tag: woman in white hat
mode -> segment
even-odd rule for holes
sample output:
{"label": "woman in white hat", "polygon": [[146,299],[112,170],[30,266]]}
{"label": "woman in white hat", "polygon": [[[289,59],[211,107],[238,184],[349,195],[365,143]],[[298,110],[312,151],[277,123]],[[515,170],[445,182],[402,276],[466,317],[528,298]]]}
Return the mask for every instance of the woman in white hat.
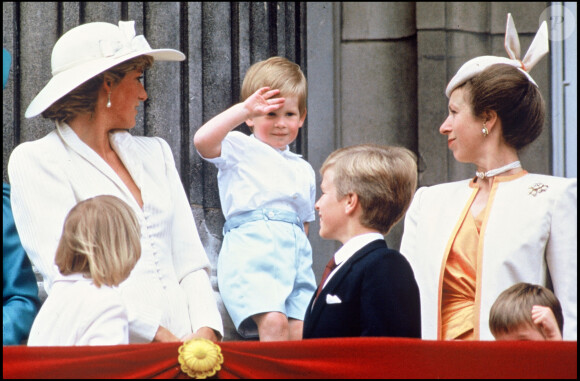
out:
{"label": "woman in white hat", "polygon": [[487,56],[474,58],[463,65],[449,83],[445,93],[449,98],[449,115],[440,127],[440,133],[447,136],[448,146],[457,161],[477,165],[476,176],[472,179],[420,188],[416,193],[405,220],[401,251],[410,261],[420,288],[423,339],[435,340],[493,340],[488,323],[490,308],[499,294],[515,283],[524,282],[543,285],[551,289],[562,303],[565,321],[564,340],[576,340],[577,296],[577,180],[529,173],[519,164],[518,151],[531,143],[539,136],[544,123],[545,105],[537,86],[528,72],[548,51],[547,26],[543,24],[524,59],[519,61],[519,42],[512,19],[508,14],[506,45],[510,58]]}
{"label": "woman in white hat", "polygon": [[155,61],[181,61],[186,58],[181,52],[170,49],[152,49],[142,35],[135,36],[134,22],[121,22],[117,25],[99,22],[84,24],[68,31],[55,44],[52,54],[52,79],[32,101],[24,115],[29,118],[39,114],[56,121],[56,129],[37,141],[22,143],[11,154],[8,169],[13,192],[12,198],[15,220],[25,250],[43,277],[45,290],[49,293],[58,270],[54,262],[56,249],[67,213],[80,201],[102,194],[114,195],[128,203],[136,213],[141,227],[141,257],[131,275],[120,287],[128,309],[130,321],[130,342],[177,341],[196,336],[217,340],[223,335],[223,325],[209,278],[210,264],[199,237],[189,203],[179,177],[169,145],[162,138],[133,136],[127,131],[135,126],[138,105],[148,98],[141,80],[144,71]]}

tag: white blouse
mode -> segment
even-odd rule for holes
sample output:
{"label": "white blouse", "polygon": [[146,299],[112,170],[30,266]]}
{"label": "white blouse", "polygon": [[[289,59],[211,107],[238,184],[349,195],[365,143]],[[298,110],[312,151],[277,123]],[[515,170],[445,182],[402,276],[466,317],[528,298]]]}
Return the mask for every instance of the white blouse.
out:
{"label": "white blouse", "polygon": [[205,160],[214,164],[218,169],[218,183],[221,205],[226,220],[240,213],[263,208],[271,208],[291,211],[298,214],[302,222],[314,221],[315,217],[314,207],[316,194],[315,174],[310,164],[299,155],[291,152],[288,147],[283,151],[278,150],[260,141],[252,135],[248,136],[238,131],[229,132],[222,142],[220,157]]}
{"label": "white blouse", "polygon": [[102,285],[98,289],[93,283],[91,279],[84,278],[82,274],[73,274],[57,277],[53,284],[50,294],[42,306],[32,326],[28,342],[28,346],[73,346],[129,344],[129,332],[127,311],[118,289]]}
{"label": "white blouse", "polygon": [[110,133],[110,143],[140,189],[144,205],[142,210],[126,185],[106,162],[77,136],[67,124],[57,124],[57,129],[38,140],[21,144],[12,151],[8,167],[12,191],[12,204],[16,225],[24,248],[35,266],[43,276],[45,289],[50,294],[52,284],[58,273],[54,258],[66,215],[77,202],[102,194],[114,195],[128,203],[136,213],[141,226],[141,257],[128,279],[120,285],[129,312],[131,343],[151,342],[160,324],[178,337],[182,337],[206,325],[223,334],[223,325],[209,277],[210,264],[199,237],[190,206],[178,174],[169,145],[162,138],[133,136],[127,130]]}

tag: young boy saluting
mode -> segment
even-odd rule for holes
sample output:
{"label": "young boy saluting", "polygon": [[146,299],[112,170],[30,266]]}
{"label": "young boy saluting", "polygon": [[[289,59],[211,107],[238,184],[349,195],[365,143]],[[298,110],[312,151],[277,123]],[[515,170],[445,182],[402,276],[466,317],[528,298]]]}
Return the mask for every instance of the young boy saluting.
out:
{"label": "young boy saluting", "polygon": [[305,315],[303,338],[312,338],[376,336],[421,338],[419,290],[409,263],[399,252],[388,248],[383,236],[402,218],[410,203],[416,188],[417,178],[416,160],[412,152],[404,148],[364,144],[339,149],[330,154],[319,170],[323,176],[321,187],[322,195],[316,203],[320,218],[320,234],[322,238],[340,241],[343,245],[331,258],[332,270],[327,278],[321,281],[318,296],[314,295]]}
{"label": "young boy saluting", "polygon": [[551,290],[540,285],[520,282],[503,291],[498,297],[491,308],[489,322],[490,330],[496,340],[523,340],[546,341],[562,341],[564,319],[561,305],[558,299]]}
{"label": "young boy saluting", "polygon": [[[307,87],[306,80],[299,66],[282,57],[274,57],[252,65],[246,74],[242,87],[242,102],[231,107],[204,124],[194,136],[194,143],[201,157],[218,167],[218,185],[222,209],[226,220],[222,245],[218,259],[217,273],[220,293],[231,318],[241,336],[248,338],[256,335],[256,328],[261,341],[297,340],[302,338],[302,320],[308,303],[316,287],[312,264],[312,250],[307,237],[309,222],[315,219],[314,208],[316,188],[314,169],[298,155],[290,152],[289,146],[296,138],[305,120]],[[232,130],[245,121],[253,132],[251,136]]]}

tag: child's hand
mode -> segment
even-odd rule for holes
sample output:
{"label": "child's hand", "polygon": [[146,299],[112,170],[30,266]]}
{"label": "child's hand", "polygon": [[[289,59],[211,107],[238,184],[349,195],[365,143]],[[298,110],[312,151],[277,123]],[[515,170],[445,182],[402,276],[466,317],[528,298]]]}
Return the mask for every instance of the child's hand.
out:
{"label": "child's hand", "polygon": [[532,320],[541,330],[547,341],[548,340],[563,340],[555,317],[551,308],[544,306],[534,305],[532,309]]}
{"label": "child's hand", "polygon": [[280,92],[277,88],[271,91],[269,87],[262,87],[244,101],[244,106],[249,114],[249,118],[265,115],[282,107],[285,101],[285,98],[271,98]]}

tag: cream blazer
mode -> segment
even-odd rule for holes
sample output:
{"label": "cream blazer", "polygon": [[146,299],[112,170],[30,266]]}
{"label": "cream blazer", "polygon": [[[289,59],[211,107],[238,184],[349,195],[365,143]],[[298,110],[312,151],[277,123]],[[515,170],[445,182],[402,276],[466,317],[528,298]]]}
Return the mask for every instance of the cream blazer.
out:
{"label": "cream blazer", "polygon": [[67,124],[57,124],[57,129],[37,141],[21,143],[11,154],[8,169],[12,190],[12,205],[16,224],[23,246],[31,260],[43,277],[45,289],[49,294],[53,282],[58,273],[54,258],[66,215],[77,202],[102,194],[114,195],[128,203],[136,213],[141,226],[141,257],[128,279],[119,286],[129,311],[130,343],[151,342],[160,324],[180,338],[204,326],[215,329],[223,335],[223,325],[209,277],[210,264],[199,237],[190,206],[178,174],[169,145],[161,138],[132,136],[127,130],[110,134],[110,142],[141,191],[144,206],[142,210],[128,188],[108,164],[76,135]]}
{"label": "cream blazer", "polygon": [[[524,282],[543,285],[553,290],[562,305],[564,318],[564,340],[577,340],[577,180],[529,173],[523,171],[515,175],[495,178],[493,183],[480,234],[477,256],[477,275],[475,309],[479,322],[475,328],[475,337],[484,340],[495,340],[489,329],[489,313],[492,305],[500,293],[515,283]],[[442,274],[453,240],[478,190],[477,186],[471,179],[428,187],[423,187],[418,190],[406,215],[400,252],[411,262],[420,290],[423,339],[435,340],[441,338],[440,325]]]}

